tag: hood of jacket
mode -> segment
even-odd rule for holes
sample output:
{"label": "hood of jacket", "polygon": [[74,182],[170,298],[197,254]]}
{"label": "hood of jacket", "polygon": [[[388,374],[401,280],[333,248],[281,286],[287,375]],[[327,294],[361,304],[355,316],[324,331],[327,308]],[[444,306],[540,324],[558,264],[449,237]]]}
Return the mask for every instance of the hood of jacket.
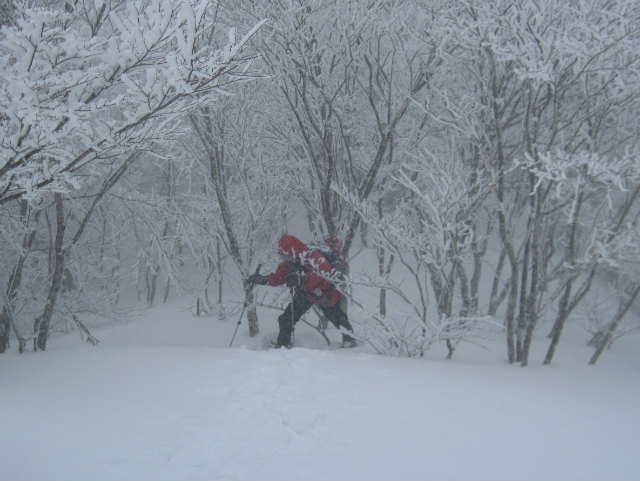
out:
{"label": "hood of jacket", "polygon": [[308,251],[308,246],[296,237],[288,234],[281,237],[278,242],[278,253],[286,259],[291,260],[299,261],[302,256]]}

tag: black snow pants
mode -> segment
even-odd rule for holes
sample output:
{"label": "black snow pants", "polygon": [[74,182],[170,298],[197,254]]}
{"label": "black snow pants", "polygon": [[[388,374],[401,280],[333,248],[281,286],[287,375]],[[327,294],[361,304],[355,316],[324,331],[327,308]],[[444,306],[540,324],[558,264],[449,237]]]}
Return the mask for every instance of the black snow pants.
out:
{"label": "black snow pants", "polygon": [[[279,334],[277,340],[277,347],[290,347],[292,334],[294,330],[295,325],[300,319],[313,305],[308,299],[304,291],[295,288],[292,298],[292,301],[288,304],[284,312],[278,317],[279,329]],[[339,329],[343,328],[351,332],[354,332],[347,315],[340,307],[340,301],[334,306],[325,307],[319,306],[322,311],[324,316],[335,326]],[[343,333],[343,341],[353,341],[353,338]]]}

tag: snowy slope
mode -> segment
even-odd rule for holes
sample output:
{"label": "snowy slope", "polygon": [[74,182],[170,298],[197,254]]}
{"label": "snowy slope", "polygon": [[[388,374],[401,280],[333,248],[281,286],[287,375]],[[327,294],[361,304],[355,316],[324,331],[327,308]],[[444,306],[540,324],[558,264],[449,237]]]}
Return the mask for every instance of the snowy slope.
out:
{"label": "snowy slope", "polygon": [[[176,306],[165,306],[134,322],[94,332],[101,342],[96,348],[81,342],[76,334],[53,340],[45,353],[5,354],[0,363],[2,420],[0,480],[281,479],[390,480],[473,479],[509,480],[546,479],[607,480],[640,479],[640,357],[623,352],[633,344],[621,342],[595,366],[586,366],[590,351],[577,344],[573,349],[585,349],[581,359],[565,347],[567,354],[552,366],[533,365],[525,369],[505,364],[502,344],[466,355],[463,348],[451,362],[440,358],[402,359],[376,356],[363,347],[330,351],[316,332],[307,327],[298,328],[296,342],[306,347],[267,351],[257,350],[260,340],[248,338],[244,322],[231,349],[227,348],[236,322],[197,318]],[[275,329],[263,320],[263,331]]]}

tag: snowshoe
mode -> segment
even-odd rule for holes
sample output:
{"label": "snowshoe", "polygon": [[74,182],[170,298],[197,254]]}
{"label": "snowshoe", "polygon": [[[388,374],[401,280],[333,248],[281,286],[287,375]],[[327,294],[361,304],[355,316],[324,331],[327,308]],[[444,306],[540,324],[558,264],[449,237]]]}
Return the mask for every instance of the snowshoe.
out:
{"label": "snowshoe", "polygon": [[340,348],[353,348],[358,346],[358,342],[355,339],[351,338],[344,338],[340,346]]}
{"label": "snowshoe", "polygon": [[282,344],[278,343],[277,334],[273,333],[274,334],[268,334],[262,338],[261,347],[263,350],[278,349],[284,347],[290,350],[293,346],[293,342],[291,342],[287,345],[283,346]]}

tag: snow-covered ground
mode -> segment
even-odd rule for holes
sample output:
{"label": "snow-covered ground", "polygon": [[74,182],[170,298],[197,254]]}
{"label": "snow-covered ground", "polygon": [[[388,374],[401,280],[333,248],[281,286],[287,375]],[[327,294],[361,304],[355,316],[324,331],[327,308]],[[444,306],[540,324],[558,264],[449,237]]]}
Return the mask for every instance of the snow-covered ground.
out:
{"label": "snow-covered ground", "polygon": [[[640,480],[640,358],[634,337],[620,340],[594,367],[586,364],[592,352],[581,343],[564,342],[553,365],[541,366],[537,359],[526,369],[507,364],[501,339],[478,346],[460,346],[451,362],[436,352],[421,360],[377,356],[364,346],[353,349],[329,349],[315,330],[301,324],[296,332],[296,349],[260,351],[260,339],[248,337],[244,320],[231,349],[227,348],[237,321],[194,317],[178,303],[155,308],[134,321],[93,332],[102,341],[96,348],[82,342],[77,333],[51,340],[47,352],[18,354],[13,351],[0,357],[1,480],[176,480],[180,479],[365,480],[549,480]],[[262,318],[264,334],[275,331],[275,319]],[[338,333],[332,327],[329,333],[337,340]]]}

